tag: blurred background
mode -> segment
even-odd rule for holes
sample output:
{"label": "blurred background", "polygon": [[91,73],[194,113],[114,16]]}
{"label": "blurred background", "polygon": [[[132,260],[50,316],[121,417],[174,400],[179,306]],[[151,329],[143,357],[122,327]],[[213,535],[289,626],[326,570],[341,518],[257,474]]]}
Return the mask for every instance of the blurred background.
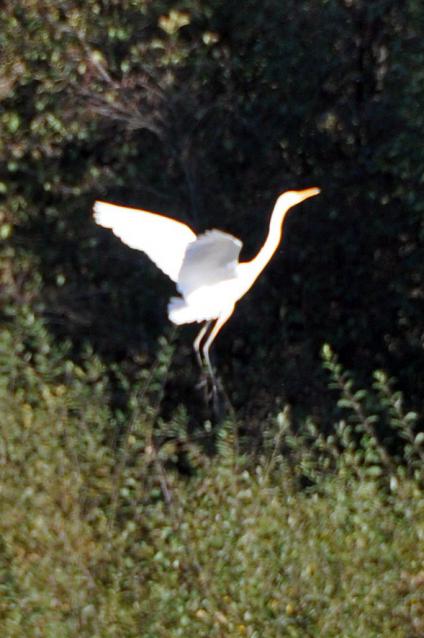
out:
{"label": "blurred background", "polygon": [[[289,402],[295,409],[324,415],[329,408],[318,354],[324,341],[330,343],[345,364],[365,380],[376,367],[388,370],[415,404],[423,399],[423,192],[424,152],[422,143],[424,83],[422,35],[423,8],[420,2],[331,0],[244,2],[242,12],[235,1],[189,2],[91,2],[22,2],[5,9],[0,17],[2,46],[0,144],[2,316],[9,318],[24,305],[33,309],[57,340],[69,340],[76,358],[87,343],[107,362],[152,361],[159,336],[169,330],[165,307],[173,286],[146,260],[94,225],[90,214],[96,198],[162,212],[188,222],[197,231],[217,227],[239,236],[244,242],[242,258],[250,258],[263,242],[275,197],[285,189],[320,185],[323,195],[289,215],[280,251],[219,337],[215,350],[216,362],[235,408],[250,416],[275,409],[275,400]],[[177,352],[170,372],[168,396],[185,402],[197,375],[190,347],[194,328],[179,331]]]}
{"label": "blurred background", "polygon": [[[275,197],[285,189],[320,185],[323,195],[293,212],[286,222],[281,249],[219,337],[215,350],[216,362],[235,408],[250,416],[273,410],[280,399],[303,411],[325,415],[329,402],[321,372],[320,349],[328,341],[344,363],[364,380],[378,367],[394,375],[411,401],[421,403],[423,394],[423,148],[424,51],[422,45],[423,8],[420,2],[330,0],[244,2],[242,12],[237,2],[95,1],[44,2],[21,2],[7,7],[1,15],[1,140],[0,144],[2,316],[8,319],[24,305],[34,310],[57,341],[69,340],[75,358],[87,344],[107,362],[152,361],[159,336],[170,331],[165,308],[172,286],[144,257],[130,250],[106,232],[95,227],[90,214],[96,198],[166,213],[190,224],[197,231],[217,227],[239,236],[245,242],[241,258],[250,258],[263,242]],[[197,372],[190,347],[194,327],[178,332],[178,348],[170,370],[168,396],[189,402]]]}

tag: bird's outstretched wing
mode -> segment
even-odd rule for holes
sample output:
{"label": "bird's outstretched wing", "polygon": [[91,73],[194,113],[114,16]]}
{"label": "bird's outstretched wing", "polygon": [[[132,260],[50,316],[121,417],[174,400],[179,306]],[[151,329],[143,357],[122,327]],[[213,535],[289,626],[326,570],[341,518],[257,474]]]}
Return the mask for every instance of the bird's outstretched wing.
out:
{"label": "bird's outstretched wing", "polygon": [[94,207],[94,218],[97,224],[112,230],[114,234],[130,247],[145,252],[152,261],[166,274],[174,281],[177,281],[187,248],[196,238],[195,233],[185,224],[176,220],[154,213],[138,209],[125,207],[96,200]]}
{"label": "bird's outstretched wing", "polygon": [[198,236],[196,240],[188,245],[177,281],[177,288],[185,297],[198,288],[215,284],[236,277],[236,272],[239,254],[242,247],[242,242],[229,234],[216,230],[211,230]]}

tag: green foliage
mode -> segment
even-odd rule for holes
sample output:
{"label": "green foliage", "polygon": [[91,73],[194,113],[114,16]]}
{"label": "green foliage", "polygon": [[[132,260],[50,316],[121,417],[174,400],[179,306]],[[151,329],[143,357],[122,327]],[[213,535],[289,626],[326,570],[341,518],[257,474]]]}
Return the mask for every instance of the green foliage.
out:
{"label": "green foliage", "polygon": [[[71,362],[66,344],[52,356],[52,342],[41,320],[25,311],[0,336],[1,369],[0,404],[2,423],[0,438],[0,539],[0,617],[4,635],[16,638],[27,636],[157,636],[334,636],[347,635],[401,637],[422,635],[424,604],[422,588],[424,501],[422,467],[415,460],[422,451],[422,437],[414,436],[414,416],[403,411],[401,396],[381,372],[375,375],[374,411],[365,403],[370,391],[357,394],[328,346],[324,348],[325,364],[338,391],[346,420],[335,425],[333,434],[321,434],[310,417],[296,432],[288,407],[263,425],[263,443],[256,454],[238,451],[246,445],[234,422],[222,425],[216,454],[212,458],[200,444],[199,432],[189,432],[187,416],[183,408],[168,423],[159,415],[174,349],[163,339],[155,367],[141,370],[136,388],[89,352],[79,366]],[[403,461],[391,457],[389,466],[374,433],[373,412],[384,413],[407,444]],[[117,385],[126,396],[127,405],[110,408]],[[370,471],[381,466],[386,474]],[[184,456],[186,471],[180,474]]]}
{"label": "green foliage", "polygon": [[337,403],[338,407],[348,414],[347,419],[339,420],[336,431],[343,446],[355,454],[355,465],[366,467],[367,474],[374,476],[383,476],[390,481],[399,472],[409,470],[419,482],[424,480],[422,460],[424,460],[422,445],[423,439],[422,433],[418,431],[418,416],[416,412],[410,411],[406,413],[403,408],[403,397],[401,392],[393,390],[393,383],[383,371],[375,371],[374,376],[374,392],[367,389],[355,389],[353,375],[343,368],[327,343],[322,350],[324,365],[331,375],[330,387],[338,390],[340,397]]}

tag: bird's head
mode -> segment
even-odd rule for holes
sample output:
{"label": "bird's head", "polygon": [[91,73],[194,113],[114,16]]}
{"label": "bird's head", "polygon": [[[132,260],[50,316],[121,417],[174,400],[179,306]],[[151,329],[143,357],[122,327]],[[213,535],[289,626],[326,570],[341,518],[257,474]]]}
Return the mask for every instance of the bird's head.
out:
{"label": "bird's head", "polygon": [[318,195],[320,192],[320,188],[313,187],[301,190],[286,191],[280,195],[277,201],[277,205],[279,209],[286,211],[292,207],[311,197]]}

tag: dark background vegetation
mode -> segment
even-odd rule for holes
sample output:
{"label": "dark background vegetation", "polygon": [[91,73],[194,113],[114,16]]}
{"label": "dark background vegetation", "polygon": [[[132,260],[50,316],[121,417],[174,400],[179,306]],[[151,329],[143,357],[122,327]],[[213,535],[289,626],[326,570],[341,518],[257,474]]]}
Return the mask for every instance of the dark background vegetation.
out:
{"label": "dark background vegetation", "polygon": [[[2,503],[0,559],[0,617],[10,636],[227,636],[382,636],[415,638],[423,635],[423,435],[419,433],[423,406],[424,274],[424,5],[421,0],[180,0],[20,0],[3,5],[0,15],[0,393],[1,410],[0,471]],[[165,306],[174,286],[141,254],[130,250],[92,220],[93,201],[100,199],[161,212],[188,222],[197,231],[218,227],[243,239],[242,258],[251,258],[263,242],[274,202],[280,191],[318,185],[323,193],[295,209],[286,220],[281,248],[223,330],[214,347],[215,360],[232,406],[228,422],[210,429],[211,410],[196,387],[199,375],[191,349],[195,327],[171,328]]]}
{"label": "dark background vegetation", "polygon": [[[250,258],[262,243],[275,197],[285,189],[319,184],[323,195],[293,212],[287,222],[282,247],[256,287],[249,293],[216,344],[216,360],[235,407],[249,415],[273,409],[276,396],[307,411],[327,412],[329,402],[320,373],[319,352],[323,342],[330,342],[345,364],[365,378],[377,367],[393,373],[413,404],[422,402],[423,328],[423,145],[424,53],[422,44],[424,12],[420,2],[374,1],[244,2],[242,10],[236,2],[206,2],[23,2],[12,4],[2,12],[1,139],[3,304],[35,306],[59,340],[71,339],[76,355],[87,341],[106,360],[119,362],[152,357],[159,335],[167,330],[166,299],[172,288],[156,269],[92,223],[91,208],[96,197],[159,211],[181,218],[198,230],[217,226],[243,239],[243,257]],[[196,373],[188,345],[194,329],[183,329],[168,392],[176,397],[193,384]]]}

